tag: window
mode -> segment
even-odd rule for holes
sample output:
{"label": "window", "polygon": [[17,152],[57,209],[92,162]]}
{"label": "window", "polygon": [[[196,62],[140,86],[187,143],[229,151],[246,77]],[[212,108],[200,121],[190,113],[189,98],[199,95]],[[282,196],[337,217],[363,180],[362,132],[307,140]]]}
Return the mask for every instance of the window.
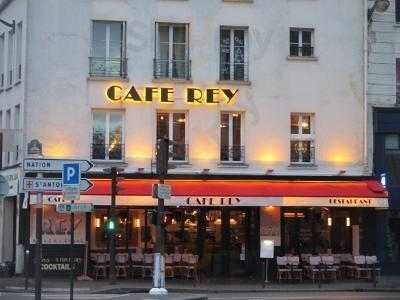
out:
{"label": "window", "polygon": [[17,67],[16,73],[17,79],[18,81],[22,79],[22,22],[21,22],[17,24],[17,32],[16,59],[16,69]]}
{"label": "window", "polygon": [[187,121],[185,112],[157,112],[157,140],[161,138],[165,137],[174,142],[170,145],[170,149],[171,155],[170,160],[175,161],[179,161],[188,162],[188,147],[186,143],[186,127]]}
{"label": "window", "polygon": [[124,138],[123,129],[123,121],[124,117],[122,111],[93,111],[93,125],[92,148],[92,159],[97,160],[123,160],[124,156],[124,147],[123,142]]}
{"label": "window", "polygon": [[14,32],[11,30],[8,35],[8,55],[7,60],[8,80],[8,84],[10,87],[13,83],[14,78],[13,77],[13,73],[14,53]]}
{"label": "window", "polygon": [[291,130],[290,153],[290,158],[291,164],[315,164],[314,132],[313,126],[314,120],[314,116],[311,114],[293,113],[295,114],[291,114]]}
{"label": "window", "polygon": [[297,56],[308,57],[313,57],[314,55],[313,39],[314,31],[313,29],[303,29],[291,28],[290,31],[290,56],[299,57]]}
{"label": "window", "polygon": [[244,148],[242,145],[242,120],[243,118],[241,113],[233,112],[221,112],[220,127],[220,158],[221,162],[244,162]]}
{"label": "window", "polygon": [[400,0],[396,0],[395,3],[395,19],[396,23],[400,23]]}
{"label": "window", "polygon": [[396,61],[396,103],[400,103],[400,58],[397,58]]}
{"label": "window", "polygon": [[229,28],[223,27],[220,30],[220,80],[229,80],[248,81],[248,58],[247,49],[248,29],[233,28]]}
{"label": "window", "polygon": [[[8,109],[6,112],[6,120],[5,129],[10,129],[11,127],[11,109]],[[6,162],[7,165],[9,165],[11,161],[11,152],[9,151],[7,151]]]}
{"label": "window", "polygon": [[188,39],[188,24],[174,24],[156,23],[156,36],[157,40],[156,44],[154,64],[154,78],[157,79],[161,78],[190,80],[190,74],[189,46]]}
{"label": "window", "polygon": [[125,38],[126,27],[125,22],[93,21],[92,40],[92,53],[90,59],[90,76],[122,77],[125,78],[127,75],[127,63],[125,47],[126,43]]}
{"label": "window", "polygon": [[[14,129],[20,129],[20,105],[16,105],[15,107],[14,114]],[[19,141],[19,132],[15,132],[16,136],[15,135],[16,140],[15,155],[14,160],[15,158],[15,163],[18,163],[19,159],[19,148],[20,150]]]}
{"label": "window", "polygon": [[0,36],[0,89],[3,89],[5,84],[5,44],[5,35],[3,34],[1,35]]}

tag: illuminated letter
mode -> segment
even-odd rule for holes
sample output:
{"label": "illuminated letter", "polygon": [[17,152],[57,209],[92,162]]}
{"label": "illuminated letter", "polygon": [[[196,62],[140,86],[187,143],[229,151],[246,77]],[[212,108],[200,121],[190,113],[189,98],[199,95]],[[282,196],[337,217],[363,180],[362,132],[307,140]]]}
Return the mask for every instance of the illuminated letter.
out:
{"label": "illuminated letter", "polygon": [[207,89],[207,93],[206,102],[210,104],[214,103],[218,103],[219,102],[214,102],[214,96],[219,94],[219,89]]}
{"label": "illuminated letter", "polygon": [[133,85],[125,97],[124,100],[131,100],[137,102],[141,102],[142,100],[140,96],[136,90],[134,86]]}
{"label": "illuminated letter", "polygon": [[[121,101],[122,97],[121,96],[122,88],[120,86],[116,86],[116,85],[108,88],[107,93],[106,93],[109,100],[115,102]],[[116,90],[120,91],[118,92],[120,93],[116,93]],[[119,96],[116,95],[118,94]]]}
{"label": "illuminated letter", "polygon": [[161,102],[165,102],[169,103],[174,102],[173,98],[170,102],[169,98],[169,94],[173,94],[174,92],[173,88],[161,88]]}
{"label": "illuminated letter", "polygon": [[[199,102],[197,103],[202,103],[202,91],[200,89],[192,88],[188,88],[187,91],[187,102],[190,103]],[[196,92],[199,93],[199,97],[196,97]]]}
{"label": "illuminated letter", "polygon": [[231,101],[238,92],[239,91],[238,89],[233,92],[231,91],[233,90],[227,89],[222,89],[222,91],[228,99],[229,100],[225,103],[230,103]]}
{"label": "illuminated letter", "polygon": [[149,88],[145,88],[145,101],[148,102],[152,102],[153,100],[153,95],[157,93],[158,93],[158,89],[153,87],[147,87]]}

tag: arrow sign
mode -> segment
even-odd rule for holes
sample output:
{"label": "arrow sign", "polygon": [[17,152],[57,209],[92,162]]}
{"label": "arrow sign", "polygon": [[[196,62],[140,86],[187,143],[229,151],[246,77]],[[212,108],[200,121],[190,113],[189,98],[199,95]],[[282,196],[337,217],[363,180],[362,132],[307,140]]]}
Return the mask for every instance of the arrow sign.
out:
{"label": "arrow sign", "polygon": [[24,159],[23,164],[23,170],[27,172],[63,172],[63,164],[72,164],[76,163],[80,165],[81,172],[86,172],[91,169],[93,165],[90,161],[86,160],[76,160],[70,159],[72,160],[64,159]]}
{"label": "arrow sign", "polygon": [[[24,178],[23,181],[23,189],[27,191],[45,192],[46,191],[61,191],[63,190],[63,186],[62,179],[58,178]],[[79,187],[81,192],[82,191],[86,191],[90,189],[93,185],[89,180],[85,179],[81,179]]]}

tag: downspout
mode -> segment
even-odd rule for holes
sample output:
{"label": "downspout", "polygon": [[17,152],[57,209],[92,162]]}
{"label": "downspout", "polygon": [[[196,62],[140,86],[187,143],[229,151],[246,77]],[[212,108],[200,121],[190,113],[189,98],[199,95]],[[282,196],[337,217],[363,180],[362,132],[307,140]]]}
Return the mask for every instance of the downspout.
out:
{"label": "downspout", "polygon": [[370,175],[369,161],[368,154],[368,63],[369,59],[368,42],[368,31],[369,27],[368,22],[368,0],[364,0],[363,17],[363,53],[364,57],[363,92],[364,103],[363,107],[364,111],[363,110],[364,116],[363,131],[364,135],[363,140],[364,147],[363,152],[363,169],[364,175]]}

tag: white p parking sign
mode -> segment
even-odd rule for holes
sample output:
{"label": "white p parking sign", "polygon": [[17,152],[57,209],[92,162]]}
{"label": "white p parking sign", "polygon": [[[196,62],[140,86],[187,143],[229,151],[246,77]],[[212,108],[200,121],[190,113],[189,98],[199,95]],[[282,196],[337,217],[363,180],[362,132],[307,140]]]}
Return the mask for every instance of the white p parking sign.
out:
{"label": "white p parking sign", "polygon": [[81,181],[80,164],[78,163],[66,163],[64,164],[63,165],[63,174],[62,178],[63,184],[63,199],[67,201],[71,201],[78,200],[80,195],[80,190],[79,186]]}

